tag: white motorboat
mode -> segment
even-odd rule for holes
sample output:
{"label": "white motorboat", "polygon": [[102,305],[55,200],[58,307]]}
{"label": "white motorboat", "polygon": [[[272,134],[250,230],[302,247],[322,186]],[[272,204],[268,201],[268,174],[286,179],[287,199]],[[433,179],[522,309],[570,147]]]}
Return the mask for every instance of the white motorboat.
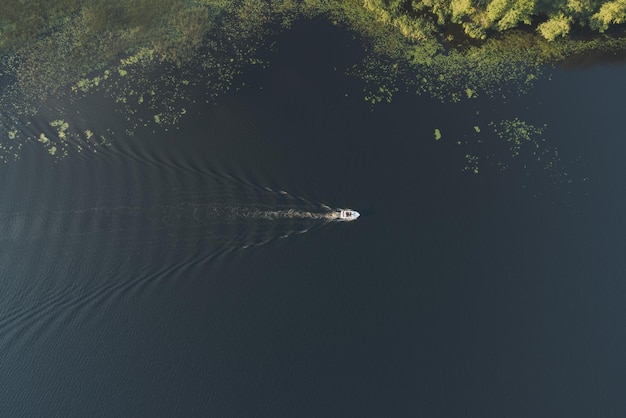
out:
{"label": "white motorboat", "polygon": [[354,210],[350,209],[339,209],[337,213],[337,220],[344,221],[352,221],[357,219],[360,215],[360,213]]}

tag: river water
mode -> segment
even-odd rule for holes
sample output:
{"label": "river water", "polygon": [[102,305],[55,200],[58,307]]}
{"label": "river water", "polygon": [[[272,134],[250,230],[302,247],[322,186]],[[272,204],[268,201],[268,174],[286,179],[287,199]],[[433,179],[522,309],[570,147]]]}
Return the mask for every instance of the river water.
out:
{"label": "river water", "polygon": [[[221,97],[217,106],[196,106],[176,130],[138,129],[133,136],[119,133],[97,153],[76,153],[58,162],[36,147],[25,149],[22,159],[0,166],[0,408],[3,416],[303,416],[393,416],[622,417],[626,411],[626,326],[626,261],[624,254],[626,195],[623,63],[596,63],[583,67],[558,67],[525,96],[447,103],[400,92],[392,103],[371,107],[362,100],[362,84],[337,70],[351,61],[350,36],[335,28],[303,23],[280,39],[270,69],[246,74],[248,88]],[[495,133],[484,133],[485,146],[467,142],[474,125],[486,132],[490,122],[517,118],[544,128],[543,154],[503,165],[490,163]],[[80,115],[96,126],[123,126],[122,118],[101,110],[96,96]],[[336,207],[351,207],[363,214],[357,222],[331,222],[323,216]],[[464,170],[468,154],[482,157],[479,172]],[[557,169],[538,169],[541,156],[552,159]],[[441,141],[434,140],[433,129],[442,131]]]}

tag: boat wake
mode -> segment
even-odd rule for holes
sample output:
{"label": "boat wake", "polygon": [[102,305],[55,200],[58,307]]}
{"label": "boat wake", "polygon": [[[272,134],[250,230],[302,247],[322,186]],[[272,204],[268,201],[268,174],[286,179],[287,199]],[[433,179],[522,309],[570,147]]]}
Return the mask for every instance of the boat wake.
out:
{"label": "boat wake", "polygon": [[[37,211],[28,211],[0,213],[0,241],[27,241],[61,236],[66,237],[100,234],[114,234],[118,232],[127,236],[139,231],[154,231],[181,228],[193,229],[204,228],[207,236],[211,236],[211,226],[226,234],[227,225],[237,224],[243,228],[249,227],[250,231],[257,231],[259,226],[255,222],[267,225],[267,220],[278,224],[290,225],[294,232],[302,232],[303,228],[308,230],[316,223],[320,226],[329,222],[352,220],[358,218],[358,212],[347,209],[332,209],[324,204],[315,209],[308,210],[289,208],[270,208],[263,206],[230,206],[208,203],[184,202],[173,205],[162,205],[147,207],[125,205],[112,207],[100,206],[65,210],[41,208]],[[280,236],[291,235],[286,231],[281,231]]]}
{"label": "boat wake", "polygon": [[[297,236],[328,226],[336,221],[353,220],[357,212],[346,209],[337,209],[269,189],[241,192],[228,182],[223,190],[216,187],[203,193],[173,192],[164,196],[149,197],[133,195],[113,201],[63,203],[74,207],[39,207],[22,210],[0,210],[0,276],[8,278],[2,285],[3,292],[0,298],[0,348],[16,344],[24,347],[54,328],[107,309],[99,308],[145,293],[179,285],[182,280],[171,280],[172,276],[194,270],[193,276],[201,276],[209,263],[226,254]],[[26,278],[42,278],[52,276],[55,280],[22,280]],[[49,266],[55,266],[52,274]]]}

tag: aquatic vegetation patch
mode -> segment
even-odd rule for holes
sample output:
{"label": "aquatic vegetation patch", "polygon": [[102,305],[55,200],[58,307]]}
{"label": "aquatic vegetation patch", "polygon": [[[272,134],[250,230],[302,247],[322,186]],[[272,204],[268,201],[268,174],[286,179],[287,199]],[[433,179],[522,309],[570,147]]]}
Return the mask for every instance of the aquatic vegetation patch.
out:
{"label": "aquatic vegetation patch", "polygon": [[111,145],[110,141],[103,135],[94,136],[93,132],[89,130],[82,132],[75,129],[71,129],[69,123],[62,120],[55,120],[49,123],[55,134],[54,137],[49,131],[47,137],[46,133],[41,132],[37,141],[44,149],[58,161],[66,158],[73,152],[79,153],[88,151],[96,153],[98,148]]}
{"label": "aquatic vegetation patch", "polygon": [[487,175],[506,174],[522,188],[536,196],[557,192],[562,196],[570,193],[573,184],[580,188],[580,182],[588,182],[581,158],[574,161],[562,161],[559,150],[548,141],[546,125],[539,126],[516,118],[488,122],[488,129],[471,130],[456,142],[462,152],[464,163],[461,171],[473,174],[486,173]]}
{"label": "aquatic vegetation patch", "polygon": [[[547,126],[538,127],[515,118],[511,120],[504,120],[497,123],[492,122],[488,125],[492,127],[497,137],[501,140],[508,144],[509,153],[513,159],[519,156],[523,146],[530,145],[532,156],[536,156],[545,140],[543,134]],[[537,157],[540,161],[541,156]]]}
{"label": "aquatic vegetation patch", "polygon": [[465,156],[466,161],[466,165],[463,167],[463,171],[468,172],[475,174],[479,174],[479,157],[475,155],[467,154]]}
{"label": "aquatic vegetation patch", "polygon": [[[53,122],[94,94],[103,95],[111,102],[106,104],[125,116],[129,124],[126,134],[131,134],[137,126],[152,124],[161,126],[176,124],[194,99],[190,99],[193,92],[205,91],[207,103],[229,90],[235,77],[250,65],[263,65],[263,61],[252,55],[263,42],[264,32],[257,28],[263,25],[258,19],[247,23],[236,17],[234,3],[221,1],[166,1],[150,2],[135,0],[122,4],[114,1],[86,2],[78,10],[57,21],[53,28],[23,45],[4,43],[10,47],[0,59],[10,81],[0,93],[0,105],[4,109],[0,125],[0,138],[7,137],[11,142],[2,142],[2,158],[5,162],[18,155],[24,144],[30,142],[44,144],[30,129],[21,129],[25,120],[47,118]],[[52,125],[57,129],[56,138],[45,143],[57,158],[67,156],[70,149],[81,151],[88,149],[81,141],[74,147],[66,146],[79,138],[90,141],[100,137],[99,144],[108,143],[92,128],[81,127],[84,132],[74,134],[67,127]],[[213,37],[206,37],[213,27]]]}
{"label": "aquatic vegetation patch", "polygon": [[[262,52],[271,48],[269,40],[276,32],[288,30],[297,19],[323,18],[350,31],[363,42],[364,58],[346,71],[363,82],[363,99],[372,105],[390,102],[397,92],[412,92],[454,102],[485,97],[506,97],[527,92],[550,66],[565,59],[594,51],[623,51],[626,47],[626,38],[606,35],[574,40],[567,37],[573,24],[586,25],[600,32],[624,20],[613,1],[584,6],[575,14],[558,6],[546,11],[547,21],[539,24],[536,31],[510,29],[533,22],[538,9],[531,9],[528,2],[493,1],[479,4],[469,0],[434,1],[380,0],[173,0],[88,1],[84,0],[27,0],[4,5],[0,25],[0,74],[4,87],[0,93],[0,105],[3,111],[0,121],[0,158],[5,162],[18,156],[26,142],[41,144],[39,133],[19,128],[25,119],[44,114],[49,122],[66,118],[65,113],[93,95],[102,95],[127,121],[126,134],[132,135],[137,128],[167,129],[176,125],[192,106],[200,102],[213,103],[223,94],[232,90],[239,76],[252,67],[267,67]],[[56,131],[45,144],[54,148],[55,159],[67,156],[70,150],[96,149],[109,141],[92,126],[66,127],[53,125]]]}
{"label": "aquatic vegetation patch", "polygon": [[7,134],[6,140],[0,140],[0,162],[5,164],[9,162],[20,159],[21,151],[24,145],[22,141],[16,140],[18,137],[18,131],[14,130],[9,130]]}
{"label": "aquatic vegetation patch", "polygon": [[[624,42],[608,37],[587,41],[548,42],[540,33],[550,33],[551,40],[566,33],[565,29],[550,29],[571,18],[562,10],[538,28],[538,34],[507,30],[527,21],[529,10],[528,2],[506,2],[495,0],[484,5],[465,0],[414,1],[350,0],[335,2],[320,0],[192,0],[130,0],[122,3],[112,0],[93,2],[82,0],[44,1],[50,9],[32,8],[33,1],[12,2],[3,11],[2,25],[4,61],[12,54],[16,56],[11,67],[17,79],[19,92],[34,102],[71,84],[83,91],[98,85],[107,75],[84,77],[110,67],[119,56],[128,56],[121,63],[121,67],[147,62],[174,63],[177,67],[197,58],[208,48],[232,59],[232,66],[227,60],[218,63],[236,72],[241,70],[236,63],[247,43],[257,48],[276,27],[288,29],[295,20],[322,16],[355,32],[366,41],[367,56],[362,65],[354,71],[368,81],[380,80],[366,97],[367,101],[375,103],[389,100],[400,87],[397,78],[412,78],[416,92],[454,100],[476,97],[484,92],[493,95],[508,82],[517,82],[522,89],[537,76],[539,66],[567,56],[598,48],[624,48]],[[610,11],[611,1],[600,7],[589,7],[584,11],[598,21],[620,23],[621,17]],[[488,30],[506,31],[480,44],[468,43],[463,36],[485,38]],[[447,29],[459,23],[467,33],[462,36]],[[579,12],[575,20],[583,25],[594,20],[590,17],[584,20]],[[128,69],[116,68],[120,76],[128,76]]]}
{"label": "aquatic vegetation patch", "polygon": [[[353,12],[350,19],[338,20],[363,37],[367,47],[366,59],[349,72],[365,81],[366,86],[364,93],[366,100],[375,103],[390,101],[391,96],[379,94],[381,87],[385,92],[412,91],[452,102],[484,96],[491,97],[505,97],[527,93],[551,65],[596,51],[617,52],[626,50],[626,37],[619,34],[610,36],[598,35],[577,39],[566,37],[566,28],[557,29],[559,13],[555,14],[555,20],[539,26],[537,30],[514,29],[518,23],[526,24],[529,18],[528,5],[518,8],[523,3],[494,0],[483,12],[479,12],[483,6],[469,1],[398,1],[364,0],[363,7],[370,15]],[[353,3],[347,1],[342,8],[355,7]],[[457,24],[461,25],[466,33],[458,33]],[[480,18],[478,23],[470,23],[473,17]],[[578,22],[585,24],[578,15]],[[425,13],[432,9],[433,14]],[[480,42],[471,39],[480,38]]]}

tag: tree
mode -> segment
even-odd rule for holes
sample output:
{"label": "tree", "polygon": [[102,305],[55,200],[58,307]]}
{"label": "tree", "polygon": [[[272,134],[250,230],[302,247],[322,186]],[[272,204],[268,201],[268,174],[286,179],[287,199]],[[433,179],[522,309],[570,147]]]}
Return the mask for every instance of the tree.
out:
{"label": "tree", "polygon": [[516,1],[512,0],[492,0],[487,7],[487,18],[490,26],[494,26],[501,31],[512,28],[518,25],[518,23],[530,24],[532,21],[532,16],[535,11],[535,0],[520,0]]}
{"label": "tree", "polygon": [[563,37],[567,36],[570,30],[570,26],[572,18],[563,14],[562,12],[557,15],[552,17],[547,21],[541,24],[537,27],[537,31],[546,39],[549,41],[552,41],[558,37]]}
{"label": "tree", "polygon": [[590,27],[595,30],[602,32],[606,31],[611,24],[620,24],[626,22],[626,0],[617,0],[609,2],[603,4],[598,12],[593,15],[590,20]]}

